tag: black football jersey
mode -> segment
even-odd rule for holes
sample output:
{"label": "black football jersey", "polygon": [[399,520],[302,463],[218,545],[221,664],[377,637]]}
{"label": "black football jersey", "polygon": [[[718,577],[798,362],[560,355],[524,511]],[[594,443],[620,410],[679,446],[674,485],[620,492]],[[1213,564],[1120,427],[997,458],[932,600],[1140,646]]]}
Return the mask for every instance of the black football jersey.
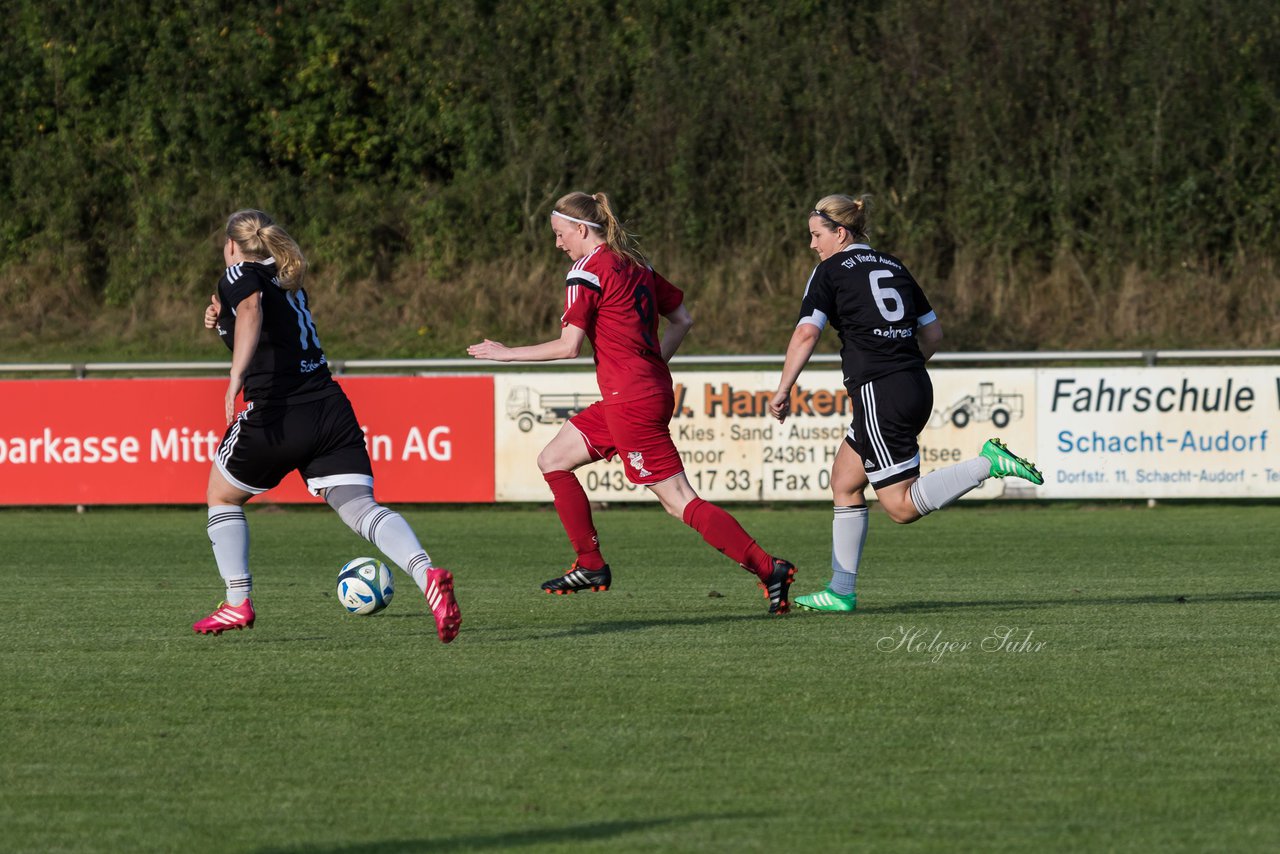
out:
{"label": "black football jersey", "polygon": [[257,403],[300,402],[315,399],[340,390],[330,373],[304,289],[286,290],[277,283],[275,259],[269,258],[260,262],[245,261],[227,268],[217,285],[221,308],[217,321],[217,332],[229,349],[234,349],[236,310],[241,301],[257,292],[262,292],[262,328],[259,341],[246,373],[243,392],[245,400]]}
{"label": "black football jersey", "polygon": [[845,384],[852,388],[897,371],[924,368],[925,360],[916,339],[916,329],[938,319],[914,277],[897,258],[862,244],[854,244],[818,264],[807,283],[799,320],[822,328],[829,322],[836,330],[842,343],[841,356]]}

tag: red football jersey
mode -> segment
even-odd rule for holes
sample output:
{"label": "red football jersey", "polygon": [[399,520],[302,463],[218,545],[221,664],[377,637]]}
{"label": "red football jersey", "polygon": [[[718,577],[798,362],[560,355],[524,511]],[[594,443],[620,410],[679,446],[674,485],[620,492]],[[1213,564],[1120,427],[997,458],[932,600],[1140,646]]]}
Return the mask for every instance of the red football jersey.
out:
{"label": "red football jersey", "polygon": [[593,348],[599,387],[604,404],[623,402],[672,388],[672,380],[667,365],[662,358],[658,333],[659,319],[677,309],[683,302],[683,292],[647,266],[639,265],[601,245],[574,264],[567,274],[565,311],[562,317],[562,326],[573,325],[584,330]]}

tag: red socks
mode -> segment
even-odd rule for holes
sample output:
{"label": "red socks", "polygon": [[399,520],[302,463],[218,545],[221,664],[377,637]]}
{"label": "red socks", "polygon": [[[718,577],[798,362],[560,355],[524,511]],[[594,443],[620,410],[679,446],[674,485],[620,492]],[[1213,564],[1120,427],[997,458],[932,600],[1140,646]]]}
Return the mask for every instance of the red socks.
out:
{"label": "red socks", "polygon": [[551,471],[543,475],[552,492],[555,507],[572,546],[576,553],[578,566],[584,569],[597,570],[605,565],[599,546],[597,532],[594,526],[589,502],[581,483],[571,471]]}
{"label": "red socks", "polygon": [[[721,508],[700,498],[695,498],[684,509],[683,521],[701,535],[706,542],[767,582],[772,572],[772,559],[741,526],[734,517]],[[601,569],[605,564],[599,546],[588,499],[580,482],[572,472],[554,471],[543,474],[552,492],[555,507],[577,557],[579,567],[590,570]]]}
{"label": "red socks", "polygon": [[762,580],[767,581],[772,571],[772,558],[760,547],[731,515],[723,509],[700,498],[696,498],[685,507],[682,520],[701,535],[706,542],[755,574]]}

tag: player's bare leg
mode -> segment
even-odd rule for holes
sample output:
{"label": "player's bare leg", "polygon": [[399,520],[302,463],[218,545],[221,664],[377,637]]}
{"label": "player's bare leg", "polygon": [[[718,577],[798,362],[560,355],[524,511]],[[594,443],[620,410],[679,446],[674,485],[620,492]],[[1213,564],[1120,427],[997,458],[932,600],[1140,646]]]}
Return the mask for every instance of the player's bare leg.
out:
{"label": "player's bare leg", "polygon": [[[989,477],[1019,477],[1036,484],[1043,483],[1043,477],[1032,463],[1015,455],[997,438],[985,443],[979,456],[929,473],[877,488],[876,497],[889,517],[900,524],[909,524],[952,503],[979,486]],[[852,611],[856,605],[854,583],[867,528],[865,502],[866,475],[860,459],[847,443],[842,443],[833,466],[832,485],[835,502],[835,520],[833,524],[833,577],[826,591],[797,597],[797,605],[808,610],[831,611]],[[841,501],[851,501],[861,506],[844,506]]]}

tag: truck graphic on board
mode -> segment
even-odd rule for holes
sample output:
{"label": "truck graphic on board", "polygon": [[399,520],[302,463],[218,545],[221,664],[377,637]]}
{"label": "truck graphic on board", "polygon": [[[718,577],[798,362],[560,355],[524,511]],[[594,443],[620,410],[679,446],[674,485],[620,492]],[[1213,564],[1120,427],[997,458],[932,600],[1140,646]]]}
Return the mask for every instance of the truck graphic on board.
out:
{"label": "truck graphic on board", "polygon": [[598,393],[585,393],[563,392],[541,393],[526,386],[516,386],[511,389],[506,401],[507,417],[515,421],[522,432],[530,432],[536,424],[551,424],[562,423],[602,398]]}
{"label": "truck graphic on board", "polygon": [[979,383],[978,393],[963,396],[949,407],[941,411],[935,410],[929,426],[940,427],[949,422],[957,428],[963,428],[972,422],[990,421],[997,428],[1003,429],[1013,420],[1022,418],[1024,413],[1024,397],[1021,393],[997,392],[991,382]]}

